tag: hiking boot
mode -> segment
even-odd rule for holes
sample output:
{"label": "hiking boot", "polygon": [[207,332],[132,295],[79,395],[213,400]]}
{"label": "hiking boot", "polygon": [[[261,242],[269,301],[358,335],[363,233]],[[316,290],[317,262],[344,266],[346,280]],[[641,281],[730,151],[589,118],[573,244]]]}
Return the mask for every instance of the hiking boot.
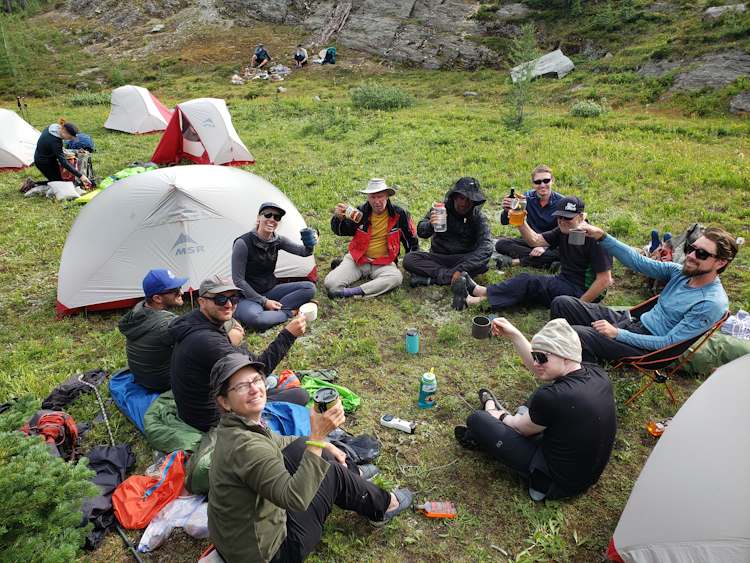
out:
{"label": "hiking boot", "polygon": [[559,261],[555,261],[550,264],[549,269],[551,274],[555,275],[555,274],[559,273],[560,269],[561,269],[561,265]]}
{"label": "hiking boot", "polygon": [[480,450],[480,444],[471,436],[469,431],[467,427],[463,426],[454,426],[454,436],[456,440],[463,448],[471,450]]}
{"label": "hiking boot", "polygon": [[512,261],[513,261],[512,257],[502,254],[497,254],[496,261],[496,266],[498,270],[509,268],[512,266]]}
{"label": "hiking boot", "polygon": [[20,189],[20,193],[24,194],[33,188],[36,187],[36,182],[31,178],[27,178],[22,185]]}
{"label": "hiking boot", "polygon": [[331,270],[333,270],[337,268],[343,261],[343,257],[337,257],[331,261]]}
{"label": "hiking boot", "polygon": [[408,489],[404,488],[398,488],[391,491],[396,497],[399,503],[396,508],[385,513],[383,519],[379,521],[369,521],[373,526],[380,527],[384,526],[396,516],[410,507],[413,501],[414,493]]}
{"label": "hiking boot", "polygon": [[411,275],[409,285],[410,283],[410,287],[427,286],[432,285],[432,280],[430,277],[415,275]]}
{"label": "hiking boot", "polygon": [[452,300],[452,309],[459,311],[463,310],[467,307],[466,298],[468,295],[466,279],[463,276],[459,276],[451,285],[451,290],[453,295]]}
{"label": "hiking boot", "polygon": [[360,474],[361,478],[367,481],[371,481],[376,475],[380,474],[380,469],[373,464],[365,464],[359,466]]}
{"label": "hiking boot", "polygon": [[466,271],[461,274],[465,281],[468,295],[474,296],[474,291],[478,285],[470,276]]}

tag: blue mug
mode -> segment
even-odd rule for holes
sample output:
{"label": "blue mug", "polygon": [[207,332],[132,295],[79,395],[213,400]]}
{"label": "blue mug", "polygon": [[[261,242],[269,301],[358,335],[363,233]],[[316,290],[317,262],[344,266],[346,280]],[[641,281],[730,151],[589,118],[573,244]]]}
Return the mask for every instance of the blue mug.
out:
{"label": "blue mug", "polygon": [[405,337],[405,341],[406,349],[407,353],[412,354],[417,354],[419,351],[419,336],[418,332],[416,328],[411,328],[406,330]]}
{"label": "blue mug", "polygon": [[304,246],[308,247],[312,247],[316,245],[318,241],[318,236],[316,230],[311,228],[305,228],[300,231],[302,241]]}

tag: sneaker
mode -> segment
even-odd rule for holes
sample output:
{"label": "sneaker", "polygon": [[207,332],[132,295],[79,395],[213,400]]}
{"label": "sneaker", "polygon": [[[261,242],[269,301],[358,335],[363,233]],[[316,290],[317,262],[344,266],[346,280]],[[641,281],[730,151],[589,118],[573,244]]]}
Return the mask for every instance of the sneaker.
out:
{"label": "sneaker", "polygon": [[337,268],[343,261],[343,257],[338,257],[334,259],[333,259],[330,266],[331,266],[331,270],[333,270]]}
{"label": "sneaker", "polygon": [[453,295],[452,302],[452,309],[459,311],[463,310],[467,307],[466,298],[468,295],[466,279],[462,276],[459,276],[451,285],[451,290]]}
{"label": "sneaker", "polygon": [[380,469],[373,464],[365,464],[359,466],[360,474],[363,480],[370,481],[377,475],[380,474]]}
{"label": "sneaker", "polygon": [[478,284],[471,278],[467,272],[462,272],[462,276],[466,282],[467,294],[473,296],[474,292]]}
{"label": "sneaker", "polygon": [[430,277],[415,275],[410,275],[410,287],[427,286],[432,285],[432,280]]}
{"label": "sneaker", "polygon": [[414,494],[411,490],[404,488],[398,488],[391,491],[396,497],[399,503],[396,508],[385,513],[383,519],[379,521],[370,521],[373,526],[379,527],[384,526],[396,516],[410,507],[413,502]]}
{"label": "sneaker", "polygon": [[506,268],[510,268],[512,265],[512,261],[513,261],[512,257],[502,254],[498,254],[496,258],[496,264],[498,271]]}
{"label": "sneaker", "polygon": [[20,193],[24,194],[36,186],[36,182],[31,178],[27,178],[22,185],[20,189]]}

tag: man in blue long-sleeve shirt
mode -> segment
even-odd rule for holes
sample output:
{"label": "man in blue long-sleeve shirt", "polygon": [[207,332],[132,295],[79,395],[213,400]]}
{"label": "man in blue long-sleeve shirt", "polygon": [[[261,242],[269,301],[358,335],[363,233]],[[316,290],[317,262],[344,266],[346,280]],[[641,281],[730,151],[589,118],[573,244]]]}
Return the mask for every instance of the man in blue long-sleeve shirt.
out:
{"label": "man in blue long-sleeve shirt", "polygon": [[641,255],[633,249],[609,235],[603,229],[584,223],[580,228],[586,231],[586,235],[599,241],[603,248],[627,267],[648,277],[668,281],[654,307],[635,321],[628,312],[620,312],[565,296],[556,298],[551,305],[551,318],[565,318],[577,331],[583,346],[583,360],[592,362],[598,359],[615,360],[625,357],[641,355],[694,337],[703,333],[719,320],[728,308],[728,298],[718,277],[735,257],[738,249],[734,236],[720,228],[708,228],[693,244],[686,247],[686,257],[683,265],[652,260]]}

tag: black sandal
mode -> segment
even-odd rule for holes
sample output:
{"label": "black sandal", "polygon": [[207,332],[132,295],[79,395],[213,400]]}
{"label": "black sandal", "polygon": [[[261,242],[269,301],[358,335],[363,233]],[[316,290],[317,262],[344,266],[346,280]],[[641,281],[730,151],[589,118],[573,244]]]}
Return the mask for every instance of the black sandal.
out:
{"label": "black sandal", "polygon": [[485,407],[486,403],[490,400],[494,401],[495,409],[493,410],[503,410],[504,408],[494,395],[490,390],[484,388],[480,388],[478,392],[479,400],[482,410],[486,410]]}

